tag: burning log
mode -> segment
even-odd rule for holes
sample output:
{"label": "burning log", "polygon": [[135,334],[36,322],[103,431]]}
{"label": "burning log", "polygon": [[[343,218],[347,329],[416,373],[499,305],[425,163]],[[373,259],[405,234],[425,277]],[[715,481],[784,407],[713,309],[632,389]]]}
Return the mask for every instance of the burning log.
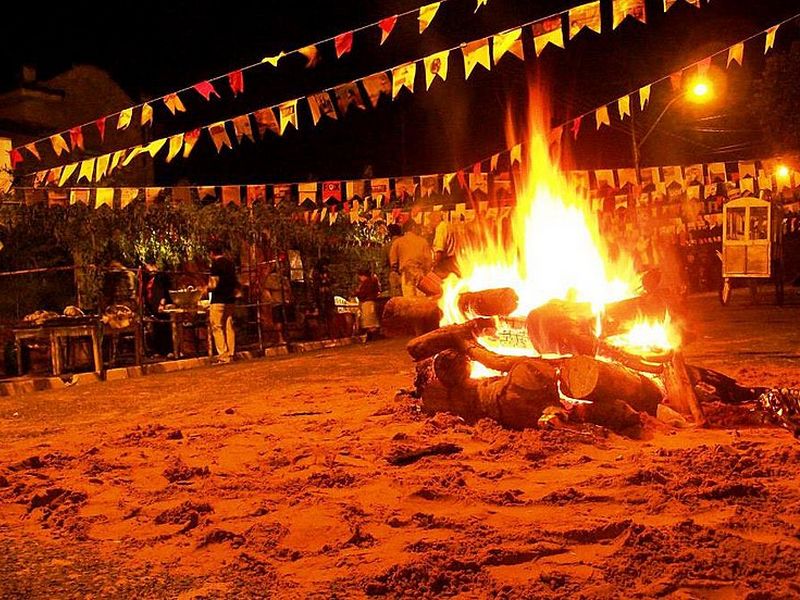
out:
{"label": "burning log", "polygon": [[663,321],[668,309],[667,303],[661,296],[654,294],[643,295],[604,305],[602,320],[602,335],[606,337],[622,333],[628,324],[640,318]]}
{"label": "burning log", "polygon": [[526,322],[526,326],[530,340],[538,352],[542,354],[584,354],[593,355],[596,341],[594,333],[594,320],[590,304],[553,300],[529,312]]}
{"label": "burning log", "polygon": [[441,315],[436,300],[430,298],[420,297],[409,298],[405,297],[392,297],[387,302],[382,313],[381,322],[382,331],[389,336],[397,336],[410,334],[417,335],[437,329]]}
{"label": "burning log", "polygon": [[696,424],[701,426],[705,424],[705,417],[696,395],[681,352],[676,351],[669,362],[665,364],[664,371],[662,379],[667,392],[667,404],[679,413],[692,416]]}
{"label": "burning log", "polygon": [[655,415],[658,405],[662,399],[662,394],[658,387],[644,375],[635,372],[619,364],[597,360],[588,356],[576,356],[565,360],[561,368],[560,377],[561,389],[564,394],[575,399],[588,400],[597,404],[604,404],[617,400],[621,400],[630,405],[633,409]]}
{"label": "burning log", "polygon": [[414,338],[407,345],[407,350],[414,360],[421,360],[432,356],[447,349],[458,349],[473,339],[476,333],[494,327],[494,321],[489,318],[477,318],[462,324],[450,325],[442,327]]}
{"label": "burning log", "polygon": [[512,313],[518,307],[518,294],[511,288],[499,288],[495,289],[490,289],[477,292],[467,292],[463,293],[459,296],[458,303],[459,310],[465,315],[473,314],[483,316],[506,316]]}

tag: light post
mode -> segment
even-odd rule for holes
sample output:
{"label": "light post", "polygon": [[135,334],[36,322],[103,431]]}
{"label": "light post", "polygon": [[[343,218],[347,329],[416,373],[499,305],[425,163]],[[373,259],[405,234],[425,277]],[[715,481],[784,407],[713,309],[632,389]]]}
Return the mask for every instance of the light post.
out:
{"label": "light post", "polygon": [[709,80],[703,77],[698,77],[692,81],[688,87],[669,101],[649,128],[641,138],[637,141],[635,125],[632,112],[631,130],[632,144],[634,163],[637,174],[639,173],[641,148],[648,138],[658,125],[670,108],[680,100],[686,99],[696,104],[702,104],[708,102],[714,94]]}

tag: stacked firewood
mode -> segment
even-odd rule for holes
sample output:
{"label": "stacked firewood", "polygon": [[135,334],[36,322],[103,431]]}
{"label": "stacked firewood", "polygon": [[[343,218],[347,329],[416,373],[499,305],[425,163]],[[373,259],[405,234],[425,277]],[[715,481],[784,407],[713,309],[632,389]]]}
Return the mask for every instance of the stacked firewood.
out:
{"label": "stacked firewood", "polygon": [[[596,336],[597,322],[590,305],[575,302],[553,301],[531,311],[526,319],[516,319],[540,354],[559,358],[513,356],[492,352],[477,341],[481,335],[492,334],[498,318],[514,321],[508,317],[518,308],[518,298],[513,289],[504,288],[462,294],[458,302],[462,313],[475,317],[462,324],[444,326],[414,338],[406,346],[417,367],[415,386],[426,412],[452,412],[471,422],[487,416],[510,428],[519,429],[574,421],[595,423],[617,431],[632,433],[641,428],[643,412],[655,416],[661,403],[699,424],[703,422],[703,414],[689,372],[678,350],[655,358],[631,355],[608,344],[605,337]],[[606,306],[600,329],[606,337],[623,332],[627,323],[642,315],[663,318],[667,307],[658,296],[645,295]],[[473,361],[501,374],[475,380],[469,375]]]}

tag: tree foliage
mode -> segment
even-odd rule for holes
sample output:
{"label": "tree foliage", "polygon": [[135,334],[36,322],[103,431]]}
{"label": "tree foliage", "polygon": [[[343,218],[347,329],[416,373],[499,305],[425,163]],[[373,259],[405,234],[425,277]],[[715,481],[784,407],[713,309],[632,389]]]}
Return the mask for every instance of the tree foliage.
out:
{"label": "tree foliage", "polygon": [[783,152],[800,150],[800,113],[797,109],[797,99],[800,95],[800,44],[796,43],[783,52],[775,52],[769,56],[752,101],[753,112],[760,122],[774,151]]}

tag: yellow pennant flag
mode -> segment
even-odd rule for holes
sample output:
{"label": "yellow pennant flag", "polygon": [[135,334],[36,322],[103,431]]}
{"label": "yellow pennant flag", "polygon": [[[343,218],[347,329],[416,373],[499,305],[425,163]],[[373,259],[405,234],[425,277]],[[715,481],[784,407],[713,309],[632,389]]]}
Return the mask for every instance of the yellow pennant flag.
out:
{"label": "yellow pennant flag", "polygon": [[539,56],[548,44],[552,44],[558,47],[564,48],[564,40],[562,26],[562,17],[559,15],[532,23],[532,30],[536,55]]}
{"label": "yellow pennant flag", "polygon": [[69,153],[69,147],[66,141],[60,134],[57,134],[50,137],[53,149],[57,156],[61,156],[62,152],[67,151],[65,152]]}
{"label": "yellow pennant flag", "polygon": [[81,203],[82,204],[89,205],[90,201],[90,189],[70,189],[69,201],[70,205]]}
{"label": "yellow pennant flag", "polygon": [[639,92],[640,106],[640,110],[644,110],[645,106],[648,104],[650,97],[651,85],[649,84],[640,88]]}
{"label": "yellow pennant flag", "polygon": [[601,24],[600,1],[596,0],[594,1],[574,8],[569,10],[569,39],[571,39],[585,28],[591,29],[597,33],[601,33]]}
{"label": "yellow pennant flag", "polygon": [[610,126],[610,119],[607,105],[597,109],[595,113],[596,123],[597,130],[603,125]]}
{"label": "yellow pennant flag", "polygon": [[491,70],[488,38],[483,39],[461,45],[461,48],[464,56],[465,72],[465,78],[467,80],[475,67],[478,63],[488,70]]}
{"label": "yellow pennant flag", "polygon": [[86,178],[87,182],[91,182],[93,178],[95,164],[95,160],[96,159],[92,158],[81,161],[80,166],[77,182],[80,182],[82,178]]}
{"label": "yellow pennant flag", "polygon": [[65,165],[61,173],[60,180],[59,178],[58,186],[61,187],[65,184],[78,168],[78,163],[70,163],[72,164]]}
{"label": "yellow pennant flag", "polygon": [[133,110],[131,107],[120,112],[118,117],[117,128],[118,130],[122,130],[127,129],[131,122],[132,118]]}
{"label": "yellow pennant flag", "polygon": [[522,149],[521,144],[517,144],[512,147],[510,154],[510,160],[512,167],[516,161],[516,163],[521,165]]}
{"label": "yellow pennant flag", "polygon": [[38,150],[36,147],[35,143],[31,143],[27,144],[23,147],[27,150],[38,160],[40,160],[40,155]]}
{"label": "yellow pennant flag", "polygon": [[316,45],[312,45],[304,47],[298,50],[299,53],[306,57],[307,61],[305,66],[308,68],[313,68],[319,63],[320,59],[319,53]]}
{"label": "yellow pennant flag", "polygon": [[156,155],[167,142],[167,138],[162,138],[157,140],[152,141],[147,147],[147,151],[151,157],[155,157]]}
{"label": "yellow pennant flag", "polygon": [[98,209],[102,206],[108,206],[109,208],[113,208],[114,190],[113,188],[96,188],[95,204],[95,208]]}
{"label": "yellow pennant flag", "polygon": [[776,33],[778,29],[779,25],[775,25],[767,30],[766,34],[765,47],[764,53],[766,54],[768,51],[774,47],[775,37]]}
{"label": "yellow pennant flag", "polygon": [[135,158],[141,154],[147,152],[146,147],[140,146],[133,147],[122,162],[122,167],[128,166],[132,161]]}
{"label": "yellow pennant flag", "polygon": [[739,43],[729,49],[726,67],[729,67],[732,61],[736,61],[741,67],[743,58],[744,43]]}
{"label": "yellow pennant flag", "polygon": [[184,140],[184,134],[180,133],[169,138],[169,142],[168,153],[166,160],[167,163],[171,162],[174,158],[180,151],[183,146]]}
{"label": "yellow pennant flag", "polygon": [[428,90],[436,76],[440,77],[443,81],[447,80],[449,57],[449,49],[441,52],[431,55],[423,59],[425,69],[426,89]]}
{"label": "yellow pennant flag", "polygon": [[97,157],[95,173],[95,182],[99,182],[107,173],[111,157],[111,154],[105,154]]}
{"label": "yellow pennant flag", "polygon": [[493,61],[495,66],[505,53],[510,53],[524,61],[524,52],[521,37],[522,28],[518,28],[511,31],[495,35],[492,39],[493,51]]}
{"label": "yellow pennant flag", "polygon": [[447,194],[451,194],[451,185],[453,180],[456,176],[456,173],[451,173],[443,175],[443,192]]}
{"label": "yellow pennant flag", "polygon": [[153,120],[153,110],[151,104],[146,103],[142,105],[141,116],[141,126],[151,125]]}
{"label": "yellow pennant flag", "polygon": [[297,99],[282,103],[278,107],[280,122],[280,134],[282,135],[290,124],[296,129],[298,129],[297,102]]}
{"label": "yellow pennant flag", "polygon": [[139,188],[124,188],[121,190],[120,201],[120,207],[125,208],[138,197],[139,193]]}
{"label": "yellow pennant flag", "polygon": [[418,18],[419,24],[419,34],[423,33],[428,27],[434,18],[440,6],[441,2],[434,3],[423,6],[419,9],[419,14]]}
{"label": "yellow pennant flag", "polygon": [[626,115],[630,116],[630,97],[626,95],[618,100],[618,108],[620,119],[623,120]]}
{"label": "yellow pennant flag", "polygon": [[108,172],[109,176],[116,169],[120,162],[124,158],[126,151],[124,150],[119,150],[114,153],[112,157]]}
{"label": "yellow pennant flag", "polygon": [[392,98],[394,99],[402,88],[406,88],[413,93],[414,89],[414,81],[416,73],[416,63],[415,62],[397,67],[392,70],[392,77],[393,81],[392,92]]}
{"label": "yellow pennant flag", "polygon": [[483,6],[487,5],[489,0],[477,0],[477,3],[476,8],[474,12],[477,13],[477,12],[481,6]]}
{"label": "yellow pennant flag", "polygon": [[646,23],[645,6],[645,0],[613,0],[613,29],[616,29],[629,15],[643,23]]}
{"label": "yellow pennant flag", "polygon": [[169,94],[163,98],[164,103],[172,114],[174,115],[178,112],[184,112],[186,111],[185,107],[176,92],[171,94]]}
{"label": "yellow pennant flag", "polygon": [[279,60],[283,58],[286,54],[282,50],[277,55],[270,57],[266,57],[261,60],[262,63],[267,63],[274,67],[277,67]]}
{"label": "yellow pennant flag", "polygon": [[232,143],[228,135],[226,128],[226,121],[220,121],[209,126],[208,130],[217,151],[219,153],[223,146],[232,149]]}

